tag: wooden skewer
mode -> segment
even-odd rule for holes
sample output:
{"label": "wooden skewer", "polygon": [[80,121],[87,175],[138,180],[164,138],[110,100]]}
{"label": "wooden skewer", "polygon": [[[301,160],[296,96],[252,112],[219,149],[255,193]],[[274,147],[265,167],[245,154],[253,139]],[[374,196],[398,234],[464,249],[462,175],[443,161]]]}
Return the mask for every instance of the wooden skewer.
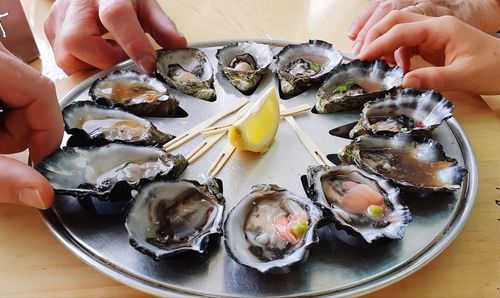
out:
{"label": "wooden skewer", "polygon": [[284,118],[292,127],[303,144],[317,162],[321,165],[327,165],[332,166],[333,164],[327,159],[325,155],[320,149],[310,138],[300,127],[292,116],[288,116]]}
{"label": "wooden skewer", "polygon": [[[307,104],[304,104],[297,106],[287,109],[280,111],[280,117],[284,118],[285,117],[293,115],[307,111],[308,111],[312,108]],[[218,134],[218,133],[227,131],[234,123],[237,119],[235,121],[226,124],[209,127],[200,131],[201,134],[205,135],[209,135]]]}
{"label": "wooden skewer", "polygon": [[197,125],[183,134],[166,143],[162,148],[167,152],[168,152],[176,148],[185,143],[195,136],[200,133],[200,131],[208,127],[214,123],[227,116],[228,115],[233,113],[241,108],[249,102],[249,98],[245,98],[241,102],[234,106]]}
{"label": "wooden skewer", "polygon": [[[218,133],[212,135],[208,137],[201,143],[189,153],[186,156],[186,160],[187,158],[189,164],[191,164],[195,161],[211,148],[214,145],[224,136],[226,131],[221,131]],[[250,104],[247,104],[241,108],[229,121],[231,123],[245,115],[251,106]]]}
{"label": "wooden skewer", "polygon": [[206,174],[210,177],[215,177],[226,163],[235,150],[235,147],[228,143],[226,145],[214,161]]}

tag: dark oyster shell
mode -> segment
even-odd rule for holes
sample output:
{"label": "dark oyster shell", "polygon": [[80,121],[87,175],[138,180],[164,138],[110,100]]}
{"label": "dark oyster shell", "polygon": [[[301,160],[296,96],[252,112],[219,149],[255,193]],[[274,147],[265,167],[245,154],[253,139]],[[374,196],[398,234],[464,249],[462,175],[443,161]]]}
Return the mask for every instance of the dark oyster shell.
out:
{"label": "dark oyster shell", "polygon": [[405,89],[400,91],[394,96],[376,100],[366,103],[363,109],[360,120],[350,133],[351,138],[364,134],[384,134],[407,133],[420,136],[430,136],[433,130],[447,119],[451,117],[454,106],[440,94],[432,91],[421,91],[410,89]]}
{"label": "dark oyster shell", "polygon": [[205,253],[210,237],[222,235],[222,226],[225,200],[222,194],[222,182],[218,179],[210,179],[205,184],[201,184],[196,181],[183,180],[178,182],[156,181],[141,187],[131,204],[127,217],[125,225],[128,231],[131,245],[141,252],[148,255],[157,260],[187,252]]}
{"label": "dark oyster shell", "polygon": [[339,156],[342,162],[348,164],[355,164],[368,172],[380,175],[393,181],[405,190],[414,191],[450,191],[459,189],[463,180],[467,174],[467,170],[458,165],[457,160],[446,156],[442,147],[437,141],[423,137],[415,137],[405,134],[397,134],[393,136],[379,136],[363,135],[358,137],[343,149]]}
{"label": "dark oyster shell", "polygon": [[91,101],[78,101],[67,106],[62,110],[65,126],[65,131],[73,136],[67,141],[67,146],[81,146],[102,145],[113,142],[119,142],[140,145],[161,145],[175,138],[173,135],[159,131],[151,122],[127,112],[119,108],[112,108],[105,106],[99,105]]}
{"label": "dark oyster shell", "polygon": [[131,199],[130,191],[136,189],[145,182],[157,179],[176,180],[188,165],[187,160],[181,155],[168,154],[159,148],[118,144],[110,144],[105,146],[84,148],[78,147],[65,147],[54,152],[38,164],[35,168],[48,179],[57,194],[66,194],[81,198],[91,196],[103,200],[118,201]]}
{"label": "dark oyster shell", "polygon": [[213,70],[206,56],[201,50],[193,48],[185,48],[176,50],[158,50],[157,75],[161,78],[171,87],[183,93],[208,101],[216,101],[216,93],[213,84],[214,80],[213,75]]}
{"label": "dark oyster shell", "polygon": [[[405,234],[407,225],[412,219],[409,209],[401,204],[399,200],[399,189],[388,180],[376,175],[370,174],[353,165],[341,166],[312,166],[307,169],[307,177],[309,188],[307,192],[309,197],[323,205],[331,211],[338,227],[350,230],[359,234],[369,243],[380,238],[402,239]],[[380,194],[380,198],[363,197],[363,192],[350,196],[348,202],[343,202],[350,190],[343,187],[348,184],[367,186],[374,192]],[[372,209],[383,213],[379,214],[373,214]],[[362,199],[369,205],[364,208]]]}
{"label": "dark oyster shell", "polygon": [[[313,202],[307,198],[299,197],[276,185],[257,185],[252,188],[252,192],[246,196],[230,211],[224,225],[225,245],[228,255],[238,263],[265,273],[289,273],[292,265],[305,261],[308,255],[309,246],[319,240],[315,230],[318,225],[326,218],[327,214],[322,206]],[[296,243],[292,243],[288,238],[284,239],[273,229],[276,220],[300,215],[304,217],[302,236],[297,236]],[[261,216],[258,212],[266,213]]]}
{"label": "dark oyster shell", "polygon": [[394,92],[401,86],[403,78],[403,72],[399,67],[391,68],[388,64],[381,60],[370,62],[358,60],[354,60],[337,68],[327,80],[322,84],[317,93],[317,101],[315,109],[318,113],[331,113],[350,110],[361,110],[366,102],[386,95]]}
{"label": "dark oyster shell", "polygon": [[145,74],[141,74],[135,71],[127,70],[129,71],[116,71],[96,80],[90,87],[89,94],[96,103],[112,107],[120,107],[138,116],[161,117],[175,116],[177,114],[181,116],[186,116],[184,111],[179,108],[179,102],[173,97],[168,94],[166,86],[162,82],[155,78]]}

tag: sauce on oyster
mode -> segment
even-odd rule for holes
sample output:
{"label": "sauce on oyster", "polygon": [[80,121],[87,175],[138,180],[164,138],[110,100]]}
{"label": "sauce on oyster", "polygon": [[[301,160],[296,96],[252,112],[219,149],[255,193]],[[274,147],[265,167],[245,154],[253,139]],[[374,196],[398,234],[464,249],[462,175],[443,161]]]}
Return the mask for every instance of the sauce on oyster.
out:
{"label": "sauce on oyster", "polygon": [[450,165],[450,161],[441,161],[427,162],[418,158],[418,153],[414,150],[399,150],[392,148],[383,148],[381,149],[371,149],[360,152],[360,156],[366,164],[388,178],[409,182],[413,185],[420,187],[435,186],[444,186],[445,184],[439,177],[439,173]]}

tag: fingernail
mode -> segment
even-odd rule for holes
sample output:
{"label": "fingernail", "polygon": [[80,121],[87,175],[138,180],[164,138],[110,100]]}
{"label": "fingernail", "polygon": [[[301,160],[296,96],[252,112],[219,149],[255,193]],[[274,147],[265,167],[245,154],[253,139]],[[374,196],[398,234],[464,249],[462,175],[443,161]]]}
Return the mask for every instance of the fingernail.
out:
{"label": "fingernail", "polygon": [[39,209],[46,209],[45,203],[43,201],[38,190],[33,188],[24,188],[19,191],[17,195],[19,202],[20,202],[24,205],[33,207]]}
{"label": "fingernail", "polygon": [[142,69],[142,71],[149,74],[149,73],[153,73],[155,69],[156,59],[156,58],[148,54],[144,54],[146,55],[141,56],[137,61],[138,66]]}
{"label": "fingernail", "polygon": [[356,41],[353,46],[352,49],[352,53],[356,55],[358,55],[360,51],[361,46],[362,48],[362,43],[358,41]]}
{"label": "fingernail", "polygon": [[347,34],[347,36],[352,39],[353,38],[355,37],[354,27],[352,26],[348,29]]}
{"label": "fingernail", "polygon": [[408,77],[410,78],[405,78],[403,82],[403,87],[406,88],[420,89],[420,87],[421,85],[419,80],[413,77]]}

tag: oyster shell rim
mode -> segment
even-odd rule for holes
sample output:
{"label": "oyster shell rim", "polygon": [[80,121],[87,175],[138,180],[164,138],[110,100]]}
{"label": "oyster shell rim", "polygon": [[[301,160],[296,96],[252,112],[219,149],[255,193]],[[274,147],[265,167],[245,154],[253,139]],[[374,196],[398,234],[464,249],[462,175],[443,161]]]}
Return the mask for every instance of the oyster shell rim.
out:
{"label": "oyster shell rim", "polygon": [[[387,238],[396,240],[400,240],[404,238],[408,225],[412,220],[412,215],[409,207],[402,204],[399,199],[400,193],[400,189],[388,179],[375,174],[370,173],[355,165],[340,165],[336,166],[319,165],[315,166],[309,166],[307,169],[307,175],[308,188],[306,192],[309,198],[321,204],[331,212],[333,221],[336,227],[354,233],[363,238],[366,242],[370,243],[382,238]],[[360,175],[369,180],[374,181],[383,193],[383,199],[386,205],[390,206],[394,212],[401,216],[400,226],[398,226],[396,232],[398,238],[394,238],[382,232],[376,235],[372,234],[366,236],[363,232],[354,225],[347,222],[334,211],[335,207],[331,206],[328,201],[323,192],[319,192],[318,188],[323,188],[318,184],[321,184],[322,174],[335,171],[339,172],[343,170],[353,172],[357,171]],[[401,208],[396,209],[395,203],[397,203]],[[385,230],[387,226],[380,229]],[[400,213],[395,211],[400,211]]]}
{"label": "oyster shell rim", "polygon": [[[373,174],[378,175],[393,182],[403,190],[411,192],[416,192],[424,190],[429,191],[454,191],[460,189],[463,182],[467,177],[469,171],[457,163],[459,162],[454,158],[447,156],[441,144],[435,140],[431,138],[419,136],[414,136],[402,133],[399,133],[392,136],[380,135],[362,135],[356,138],[349,144],[344,147],[338,155],[340,160],[344,164],[353,164]],[[459,184],[439,187],[422,187],[416,186],[408,182],[388,177],[386,177],[369,167],[359,161],[360,158],[354,158],[352,153],[354,145],[360,141],[360,139],[365,137],[384,138],[402,137],[411,139],[415,143],[423,143],[427,141],[433,145],[440,157],[444,157],[444,161],[450,162],[449,168],[456,167],[460,175]]]}
{"label": "oyster shell rim", "polygon": [[[223,195],[223,181],[217,178],[210,178],[204,183],[194,180],[186,179],[182,179],[178,181],[152,180],[139,188],[136,196],[128,203],[124,225],[127,231],[130,245],[140,252],[150,257],[156,261],[173,257],[183,254],[194,253],[204,255],[207,251],[208,245],[212,238],[223,236],[223,227],[225,207],[225,199]],[[214,204],[219,207],[216,211],[217,215],[209,229],[192,239],[194,245],[177,247],[171,250],[163,249],[149,244],[161,253],[157,253],[153,250],[142,245],[136,240],[132,236],[130,232],[129,223],[128,219],[133,209],[134,204],[140,195],[142,191],[148,190],[156,185],[165,184],[176,184],[181,183],[189,185],[195,189],[205,197],[204,192],[200,191],[199,188],[206,188],[206,191],[213,196]]]}
{"label": "oyster shell rim", "polygon": [[[326,210],[324,206],[311,200],[307,197],[298,196],[284,188],[274,184],[259,184],[252,186],[252,191],[243,197],[228,213],[224,222],[224,245],[227,255],[238,264],[265,274],[282,274],[289,273],[292,267],[306,261],[309,254],[310,246],[320,241],[316,229],[328,222],[330,214]],[[229,244],[230,239],[228,237],[232,232],[228,227],[238,208],[244,208],[249,204],[253,204],[254,197],[260,197],[255,195],[258,191],[263,191],[265,195],[272,195],[276,193],[283,192],[292,196],[292,197],[304,201],[295,201],[302,206],[307,206],[308,211],[311,212],[311,208],[315,208],[314,212],[317,212],[314,223],[309,226],[303,240],[306,242],[292,253],[282,258],[266,262],[264,261],[260,262],[261,266],[254,266],[250,263],[246,263],[239,259],[231,248],[233,246]],[[295,256],[290,262],[285,261],[291,256]],[[246,220],[246,217],[241,220],[243,225]]]}

